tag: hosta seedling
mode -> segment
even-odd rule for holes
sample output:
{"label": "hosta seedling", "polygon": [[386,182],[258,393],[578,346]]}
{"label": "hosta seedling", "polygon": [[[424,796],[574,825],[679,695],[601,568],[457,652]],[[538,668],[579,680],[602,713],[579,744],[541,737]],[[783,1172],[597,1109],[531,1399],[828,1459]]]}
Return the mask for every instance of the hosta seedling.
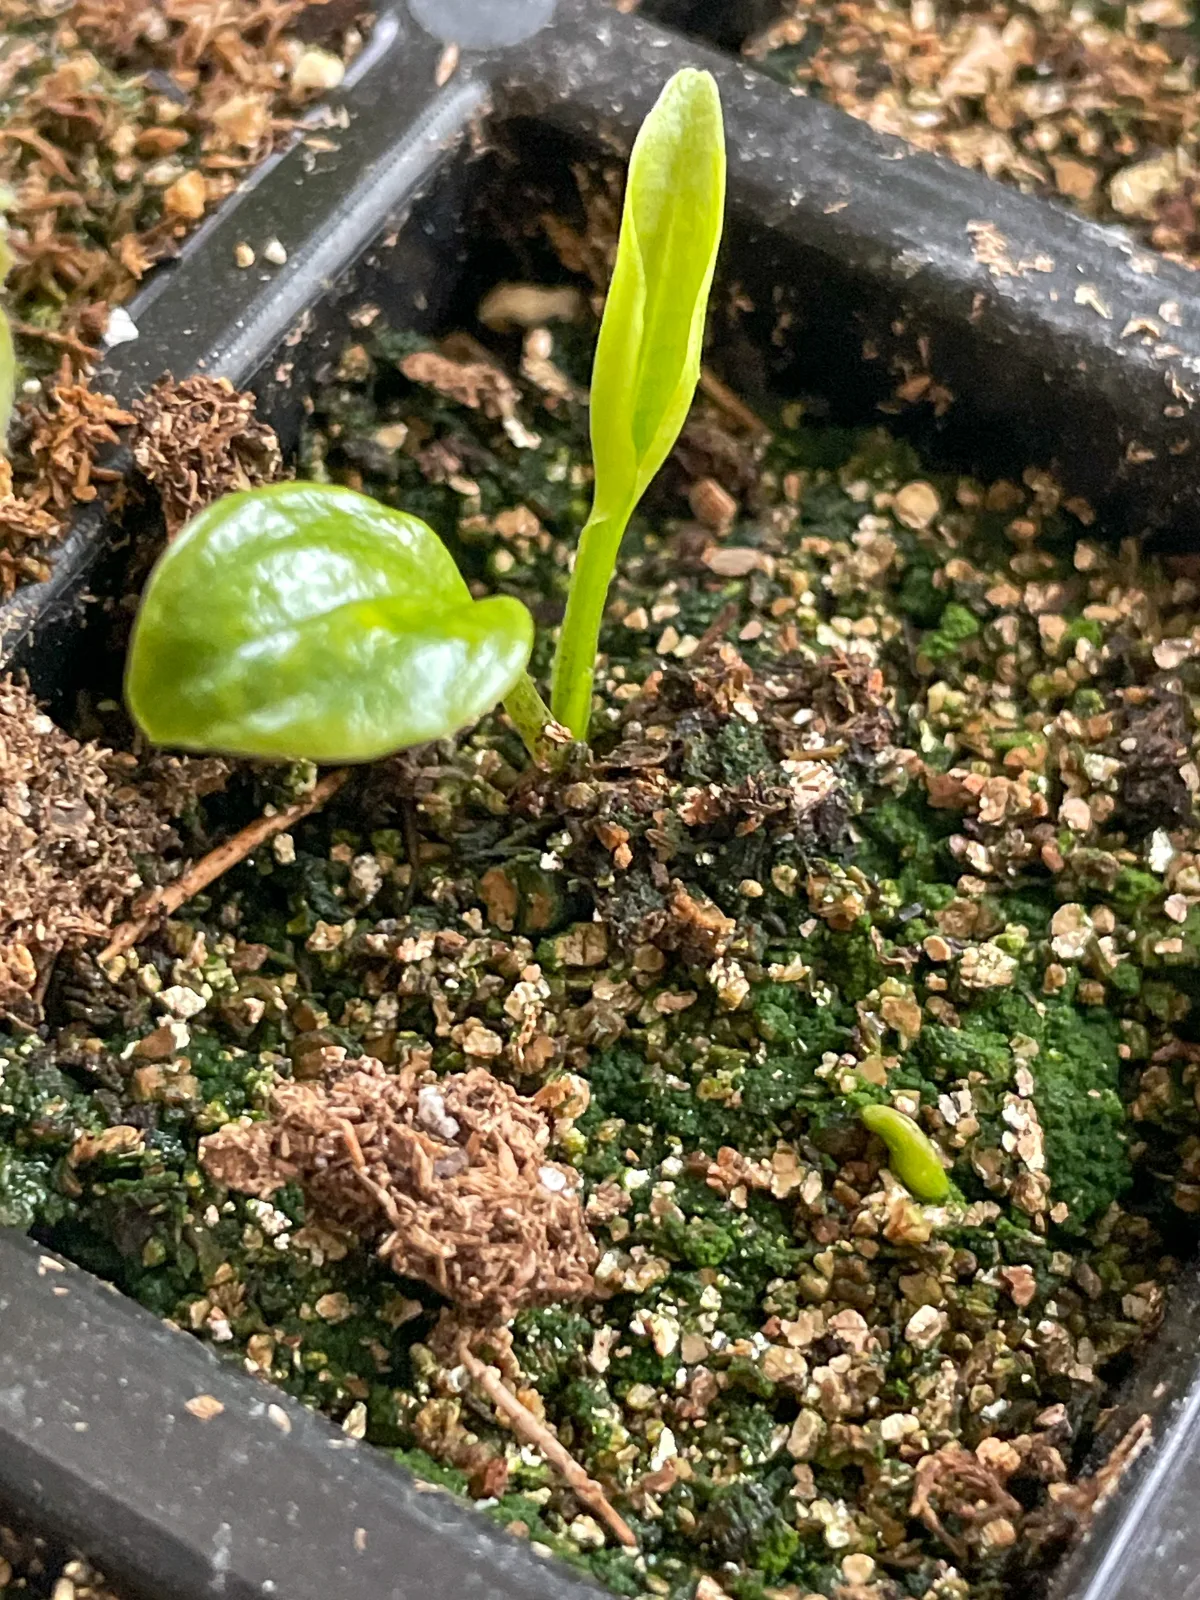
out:
{"label": "hosta seedling", "polygon": [[166,551],[148,581],[133,636],[127,674],[127,702],[143,730],[158,743],[256,756],[359,762],[455,732],[503,701],[536,758],[555,740],[554,718],[579,739],[587,736],[599,626],[619,546],[634,508],[680,434],[698,382],[705,314],[722,226],[726,166],[721,110],[715,82],[708,73],[685,70],[671,79],[639,133],[632,155],[616,263],[596,351],[590,411],[596,482],[593,507],[581,539],[553,674],[553,717],[525,671],[532,644],[532,621],[522,605],[507,596],[474,601],[443,544],[423,522],[349,491],[315,484],[278,485],[227,497],[200,514]]}
{"label": "hosta seedling", "polygon": [[635,507],[681,433],[699,378],[705,317],[723,225],[726,165],[721,105],[712,75],[687,68],[673,76],[640,130],[631,156],[617,255],[595,355],[591,393],[591,433],[595,478],[593,507],[581,539],[553,674],[552,711],[579,738],[586,738],[590,718],[594,663],[602,614],[621,541]]}
{"label": "hosta seedling", "polygon": [[196,517],[163,553],[149,583],[134,627],[125,690],[134,717],[154,742],[186,748],[325,762],[367,761],[409,745],[444,737],[475,721],[504,697],[524,673],[534,638],[532,619],[520,602],[504,595],[475,600],[442,541],[424,522],[347,489],[304,483],[284,483],[225,497]]}
{"label": "hosta seedling", "polygon": [[[12,333],[5,312],[0,308],[0,454],[3,450],[14,401],[16,364]],[[7,225],[2,214],[7,194],[0,188],[0,286],[2,286],[12,265],[12,259],[7,237]]]}

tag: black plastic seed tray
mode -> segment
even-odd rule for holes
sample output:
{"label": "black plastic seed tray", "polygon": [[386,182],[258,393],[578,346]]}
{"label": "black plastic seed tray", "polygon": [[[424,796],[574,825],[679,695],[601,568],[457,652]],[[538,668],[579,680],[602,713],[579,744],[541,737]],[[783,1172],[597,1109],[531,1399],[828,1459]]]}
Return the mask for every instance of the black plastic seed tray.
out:
{"label": "black plastic seed tray", "polygon": [[[835,109],[793,95],[709,48],[590,0],[397,0],[343,98],[345,130],[294,146],[253,179],[130,308],[139,338],[116,351],[107,382],[126,401],[163,375],[203,371],[253,386],[286,447],[295,442],[305,393],[348,335],[352,310],[374,303],[391,322],[433,332],[470,322],[480,289],[531,264],[516,223],[548,206],[573,204],[572,161],[621,158],[665,77],[684,63],[711,67],[721,84],[730,144],[730,222],[713,322],[712,365],[748,397],[820,396],[832,417],[862,421],[892,407],[897,382],[924,372],[954,399],[941,419],[918,408],[890,418],[950,462],[995,473],[1046,465],[1101,512],[1106,526],[1188,546],[1200,521],[1194,393],[1200,381],[1200,279],[1105,229],[879,136]],[[442,1493],[424,1491],[386,1460],[24,1238],[0,1234],[0,1501],[84,1549],[132,1594],[187,1600],[273,1596],[289,1600],[582,1596],[595,1591]],[[1193,1276],[1177,1294],[1167,1323],[1108,1426],[1109,1445],[1142,1413],[1153,1418],[1153,1443],[1097,1512],[1090,1536],[1060,1572],[1054,1600],[1200,1600],[1200,1367],[1193,1346],[1200,1291]],[[53,699],[98,676],[86,619],[115,559],[101,514],[88,513],[62,548],[53,577],[0,608],[0,658]],[[234,246],[276,239],[287,253],[282,266],[237,268]],[[680,26],[701,27],[710,0],[660,0]],[[1144,318],[1170,335],[1148,338]]]}

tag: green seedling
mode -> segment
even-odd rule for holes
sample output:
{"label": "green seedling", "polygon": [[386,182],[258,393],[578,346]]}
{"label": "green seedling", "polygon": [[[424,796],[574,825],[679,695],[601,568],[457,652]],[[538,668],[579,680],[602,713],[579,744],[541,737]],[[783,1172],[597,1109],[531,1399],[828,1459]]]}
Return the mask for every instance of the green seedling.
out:
{"label": "green seedling", "polygon": [[[0,307],[0,455],[3,452],[15,394],[16,360],[11,328],[4,312]],[[0,187],[0,286],[2,286],[12,265],[12,258],[7,237],[7,224],[3,215],[4,206],[11,197],[7,191]]]}
{"label": "green seedling", "polygon": [[554,746],[557,721],[579,740],[587,737],[600,621],[621,540],[636,505],[679,436],[698,382],[704,321],[722,227],[726,166],[721,109],[715,82],[708,73],[686,70],[672,77],[640,131],[632,153],[617,257],[595,357],[590,414],[595,477],[594,504],[581,538],[553,672],[552,710],[545,705],[526,670],[533,640],[533,621],[518,600],[502,596],[475,601],[436,532],[417,519],[344,489],[314,484],[277,485],[225,497],[197,516],[165,551],[148,580],[133,634],[126,676],[127,703],[140,726],[155,743],[263,757],[365,762],[409,745],[450,736],[502,701],[535,758]]}
{"label": "green seedling", "polygon": [[634,509],[674,445],[685,422],[699,378],[705,317],[723,224],[725,185],[725,155],[721,109],[715,83],[707,73],[682,71],[671,80],[640,131],[631,156],[617,255],[594,360],[590,422],[595,481],[593,506],[581,538],[553,672],[552,707],[555,717],[579,739],[588,737],[594,665],[602,615],[620,544]]}
{"label": "green seedling", "polygon": [[860,1114],[862,1121],[869,1131],[878,1135],[888,1148],[890,1170],[916,1199],[928,1203],[936,1203],[946,1199],[950,1192],[950,1182],[934,1145],[914,1120],[894,1108],[878,1104],[864,1106]]}

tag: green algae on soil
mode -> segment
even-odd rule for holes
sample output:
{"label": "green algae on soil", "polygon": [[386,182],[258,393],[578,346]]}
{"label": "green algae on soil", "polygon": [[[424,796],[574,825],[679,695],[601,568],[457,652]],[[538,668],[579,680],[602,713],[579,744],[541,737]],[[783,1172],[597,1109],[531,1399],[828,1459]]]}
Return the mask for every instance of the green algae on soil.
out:
{"label": "green algae on soil", "polygon": [[[1089,1503],[1086,1471],[1115,1382],[1156,1327],[1200,1198],[1192,976],[1200,946],[1200,841],[1195,810],[1200,587],[1185,566],[1169,571],[1109,544],[1043,474],[991,485],[926,472],[907,447],[879,432],[844,433],[785,410],[769,443],[715,405],[700,406],[676,460],[633,528],[607,613],[590,759],[551,780],[526,771],[519,740],[499,713],[455,744],[412,751],[360,773],[328,809],[258,852],[101,976],[87,957],[63,959],[48,1002],[56,1025],[3,1040],[0,1074],[0,1223],[31,1228],[183,1326],[625,1595],[1001,1600],[1042,1574]],[[556,1082],[552,1157],[577,1169],[601,1256],[594,1299],[518,1314],[510,1330],[521,1395],[610,1496],[637,1535],[638,1552],[621,1550],[534,1451],[524,1450],[432,1341],[438,1297],[389,1273],[360,1245],[308,1219],[298,1188],[259,1200],[215,1186],[197,1158],[200,1137],[266,1107],[272,1085],[362,1054],[443,1073],[484,1064],[527,1094]],[[438,392],[399,375],[418,342],[383,330],[353,349],[314,404],[299,468],[426,517],[448,541],[472,584],[525,598],[548,640],[587,503],[582,333],[531,331],[516,408],[482,405],[478,380]],[[891,1106],[920,1125],[947,1171],[949,1195],[930,1205],[908,1191],[861,1114]],[[280,784],[259,770],[260,800]]]}

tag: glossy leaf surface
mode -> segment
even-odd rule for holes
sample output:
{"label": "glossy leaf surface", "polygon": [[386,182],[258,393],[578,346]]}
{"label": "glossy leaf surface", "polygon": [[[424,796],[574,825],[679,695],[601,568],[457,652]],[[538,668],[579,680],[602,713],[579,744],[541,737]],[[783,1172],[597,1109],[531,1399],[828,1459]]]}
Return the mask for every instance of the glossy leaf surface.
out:
{"label": "glossy leaf surface", "polygon": [[630,160],[618,250],[597,345],[591,388],[591,431],[598,513],[627,516],[667,457],[685,422],[699,377],[705,318],[723,224],[726,167],[721,106],[715,81],[708,72],[686,69],[674,74],[638,133]]}
{"label": "glossy leaf surface", "polygon": [[126,673],[126,697],[135,719],[155,743],[262,757],[305,758],[321,762],[368,761],[404,747],[449,735],[477,720],[504,697],[524,671],[534,638],[532,619],[519,601],[502,595],[474,601],[449,552],[427,524],[345,488],[287,482],[223,498],[194,519],[164,552],[147,583],[136,623]]}
{"label": "glossy leaf surface", "polygon": [[705,317],[723,224],[726,168],[722,113],[716,82],[708,72],[685,69],[672,76],[639,132],[631,155],[617,255],[597,345],[591,388],[591,436],[595,475],[594,506],[583,533],[554,671],[553,710],[577,737],[585,737],[590,713],[592,674],[601,618],[620,543],[633,510],[678,437],[690,408],[699,376]]}

